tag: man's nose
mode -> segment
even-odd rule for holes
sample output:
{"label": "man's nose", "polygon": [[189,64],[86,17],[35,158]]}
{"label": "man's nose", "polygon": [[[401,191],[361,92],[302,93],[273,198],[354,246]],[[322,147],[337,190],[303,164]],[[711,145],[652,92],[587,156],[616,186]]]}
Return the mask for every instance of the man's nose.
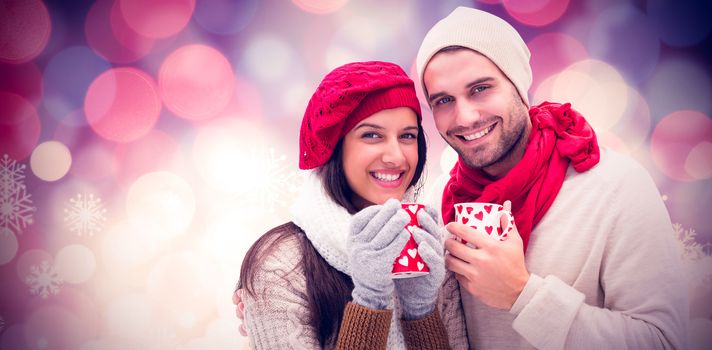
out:
{"label": "man's nose", "polygon": [[480,119],[481,115],[480,110],[478,106],[466,100],[459,99],[456,103],[455,117],[455,121],[458,126],[469,126]]}

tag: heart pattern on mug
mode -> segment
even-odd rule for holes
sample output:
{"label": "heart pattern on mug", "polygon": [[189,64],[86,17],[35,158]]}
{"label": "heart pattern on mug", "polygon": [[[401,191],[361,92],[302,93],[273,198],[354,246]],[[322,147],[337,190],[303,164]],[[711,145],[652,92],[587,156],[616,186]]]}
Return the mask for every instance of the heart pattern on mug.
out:
{"label": "heart pattern on mug", "polygon": [[409,204],[408,209],[411,213],[416,214],[416,213],[418,209],[418,205],[410,205]]}
{"label": "heart pattern on mug", "polygon": [[[504,210],[503,206],[498,204],[490,203],[473,202],[471,203],[459,203],[455,204],[456,212],[455,218],[457,222],[467,225],[477,230],[483,230],[479,232],[485,233],[496,239],[502,240],[507,237],[507,233],[511,231],[514,225],[514,221],[511,212]],[[509,225],[500,225],[500,216],[502,212],[507,214],[509,221]]]}
{"label": "heart pattern on mug", "polygon": [[415,257],[417,253],[417,249],[415,248],[411,249],[409,249],[407,250],[408,256],[409,254],[412,258],[416,258]]}

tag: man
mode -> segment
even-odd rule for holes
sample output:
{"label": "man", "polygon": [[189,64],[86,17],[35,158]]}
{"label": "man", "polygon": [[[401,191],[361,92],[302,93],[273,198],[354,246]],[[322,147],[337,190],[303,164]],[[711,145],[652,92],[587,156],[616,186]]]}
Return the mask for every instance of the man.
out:
{"label": "man", "polygon": [[[686,283],[675,247],[670,219],[653,181],[642,167],[627,157],[598,146],[594,132],[582,117],[567,105],[547,103],[529,108],[527,93],[532,80],[528,48],[514,28],[499,17],[475,9],[460,7],[436,24],[426,35],[417,56],[418,75],[440,135],[458,152],[459,158],[448,180],[436,189],[435,208],[441,208],[446,230],[469,243],[448,238],[446,266],[458,275],[465,312],[470,347],[480,349],[625,349],[687,348],[688,305]],[[484,232],[454,222],[454,204],[473,201],[502,203],[510,199],[516,226],[504,241],[495,241]]]}
{"label": "man", "polygon": [[[527,46],[514,28],[500,18],[480,10],[460,7],[436,24],[425,37],[417,56],[418,74],[439,133],[457,151],[459,158],[442,193],[442,215],[448,231],[470,243],[448,238],[444,246],[450,254],[446,260],[447,267],[458,275],[465,310],[470,347],[481,349],[543,348],[548,349],[649,349],[686,347],[688,308],[686,284],[676,250],[669,216],[653,182],[645,170],[629,158],[598,146],[595,134],[582,116],[565,104],[546,103],[529,108],[527,93],[532,79]],[[501,203],[509,199],[517,227],[501,242],[489,237],[485,232],[454,222],[454,203],[475,201]]]}

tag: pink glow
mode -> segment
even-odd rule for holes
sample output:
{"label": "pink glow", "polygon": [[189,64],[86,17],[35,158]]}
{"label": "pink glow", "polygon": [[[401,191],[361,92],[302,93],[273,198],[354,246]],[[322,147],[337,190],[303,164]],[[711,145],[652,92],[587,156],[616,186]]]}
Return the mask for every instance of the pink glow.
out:
{"label": "pink glow", "polygon": [[[686,169],[688,158],[693,150],[703,143],[712,143],[712,121],[709,116],[699,112],[690,110],[680,110],[672,113],[663,118],[656,126],[651,137],[651,154],[656,166],[667,176],[680,181],[690,181],[699,180],[693,174],[689,174]],[[706,162],[712,160],[712,154],[708,154]],[[705,157],[697,157],[701,159]]]}
{"label": "pink glow", "polygon": [[89,181],[96,181],[109,179],[115,176],[118,169],[121,165],[116,162],[112,155],[113,145],[106,141],[99,140],[99,141],[83,146],[72,152],[73,160],[72,166],[70,169],[70,173],[73,177]]}
{"label": "pink glow", "polygon": [[88,43],[97,53],[111,62],[123,64],[133,62],[143,57],[149,53],[152,48],[154,43],[152,39],[144,37],[133,32],[125,26],[125,22],[116,14],[115,5],[113,0],[98,0],[91,8],[87,15],[85,25],[85,33]]}
{"label": "pink glow", "polygon": [[209,32],[219,34],[233,34],[239,32],[250,24],[261,2],[258,0],[242,0],[238,1],[232,0],[211,0],[197,2],[193,18],[199,25]]}
{"label": "pink glow", "polygon": [[150,49],[153,45],[154,39],[141,35],[131,28],[126,21],[122,13],[118,2],[114,2],[111,8],[109,16],[110,16],[110,22],[113,35],[118,42],[125,47],[137,52],[151,51]]}
{"label": "pink glow", "polygon": [[117,142],[130,142],[137,139],[146,134],[152,129],[159,116],[161,109],[161,104],[158,96],[156,84],[150,76],[142,71],[134,68],[122,67],[108,70],[95,79],[87,91],[84,104],[84,109],[87,120],[94,131],[103,138]]}
{"label": "pink glow", "polygon": [[600,146],[603,146],[624,154],[630,154],[631,151],[627,144],[617,135],[607,130],[603,130],[596,133],[597,140]]}
{"label": "pink glow", "polygon": [[93,291],[88,293],[79,288],[64,283],[61,288],[61,292],[52,298],[55,300],[60,301],[62,306],[71,311],[76,315],[87,321],[83,323],[82,327],[91,332],[96,332],[101,326],[101,316],[98,314],[99,310],[95,296]]}
{"label": "pink glow", "polygon": [[26,99],[35,106],[38,105],[43,95],[43,83],[42,74],[34,63],[29,62],[22,64],[4,64],[0,63],[0,90],[17,94]]}
{"label": "pink glow", "polygon": [[3,1],[0,5],[0,49],[0,62],[17,64],[27,62],[35,58],[43,51],[47,44],[50,36],[51,28],[51,20],[47,9],[43,2],[38,0],[25,0],[21,1]]}
{"label": "pink glow", "polygon": [[502,0],[503,5],[509,14],[521,23],[532,26],[544,26],[552,23],[560,18],[568,8],[569,0]]}
{"label": "pink glow", "polygon": [[532,68],[533,78],[532,89],[535,89],[543,80],[552,75],[559,73],[571,64],[588,58],[588,53],[586,49],[578,40],[571,36],[563,33],[552,32],[539,35],[527,43],[531,53],[530,63]]}
{"label": "pink glow", "polygon": [[80,143],[82,136],[83,126],[87,125],[87,121],[84,115],[84,111],[81,108],[70,112],[63,116],[59,123],[57,124],[53,134],[52,140],[64,143],[69,149],[72,149]]}
{"label": "pink glow", "polygon": [[95,337],[98,334],[90,334],[92,328],[91,324],[85,325],[86,322],[71,311],[61,306],[49,305],[37,309],[27,316],[27,320],[25,324],[25,333],[28,343],[32,344],[31,348],[36,347],[41,349],[46,347],[48,349],[77,349],[85,342]]}
{"label": "pink glow", "polygon": [[[228,106],[226,110],[233,111],[239,116],[257,120],[262,118],[263,111],[262,98],[257,88],[249,82],[244,80],[236,79],[236,93]],[[227,113],[222,113],[223,115],[227,115]]]}
{"label": "pink glow", "polygon": [[[195,127],[200,127],[208,124],[213,120],[224,118],[238,118],[242,120],[255,121],[261,120],[263,116],[263,110],[262,97],[256,87],[248,81],[239,79],[235,79],[235,90],[226,106],[212,118],[208,119],[194,121]],[[301,118],[300,114],[297,118]]]}
{"label": "pink glow", "polygon": [[154,130],[145,136],[131,143],[121,144],[116,147],[114,154],[115,162],[123,165],[118,168],[117,179],[121,184],[127,187],[143,174],[159,170],[169,170],[178,150],[178,146],[174,139],[169,135],[159,130]]}
{"label": "pink glow", "polygon": [[312,21],[305,26],[304,34],[302,38],[302,48],[301,52],[305,58],[305,64],[315,71],[325,71],[327,51],[331,45],[334,32],[330,23],[323,21]]}
{"label": "pink glow", "polygon": [[293,4],[304,11],[307,12],[319,15],[323,15],[333,13],[339,10],[345,6],[348,0],[292,0]]}
{"label": "pink glow", "polygon": [[195,7],[195,0],[154,0],[150,1],[138,0],[117,0],[127,25],[141,35],[152,38],[166,38],[174,35],[182,30],[187,24],[191,18]]}
{"label": "pink glow", "polygon": [[0,91],[0,126],[0,156],[6,153],[12,158],[19,161],[24,159],[30,155],[37,143],[39,138],[41,127],[37,111],[34,106],[25,99],[17,94]]}
{"label": "pink glow", "polygon": [[640,94],[637,90],[630,88],[628,90],[629,99],[624,113],[621,119],[614,126],[611,131],[619,135],[621,139],[625,140],[626,145],[632,150],[636,150],[640,147],[645,144],[647,138],[650,133],[651,125],[651,120],[650,109],[646,100]]}
{"label": "pink glow", "polygon": [[178,49],[168,56],[162,65],[159,74],[159,84],[162,96],[167,108],[180,117],[192,120],[202,120],[211,118],[223,110],[230,100],[235,90],[234,74],[231,65],[222,53],[210,47],[202,45],[189,45]]}

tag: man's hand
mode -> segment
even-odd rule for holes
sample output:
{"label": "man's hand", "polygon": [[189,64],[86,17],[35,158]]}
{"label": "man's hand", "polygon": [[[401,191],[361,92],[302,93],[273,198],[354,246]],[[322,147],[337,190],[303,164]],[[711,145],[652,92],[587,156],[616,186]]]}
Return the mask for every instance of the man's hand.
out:
{"label": "man's hand", "polygon": [[237,289],[233,294],[232,298],[233,302],[236,306],[236,315],[240,322],[239,331],[242,336],[248,336],[248,335],[244,321],[244,305],[241,297],[244,289]]}
{"label": "man's hand", "polygon": [[[509,310],[516,301],[528,280],[529,274],[524,263],[523,242],[515,225],[509,233],[507,240],[501,241],[491,237],[484,232],[456,222],[452,222],[445,226],[449,232],[469,242],[474,248],[468,246],[455,239],[448,239],[445,243],[445,248],[449,253],[446,257],[446,267],[455,273],[460,285],[485,304],[496,308]],[[500,221],[504,228],[507,224],[507,218],[506,214],[501,214]],[[511,203],[507,200],[504,205],[506,211],[511,208]]]}

